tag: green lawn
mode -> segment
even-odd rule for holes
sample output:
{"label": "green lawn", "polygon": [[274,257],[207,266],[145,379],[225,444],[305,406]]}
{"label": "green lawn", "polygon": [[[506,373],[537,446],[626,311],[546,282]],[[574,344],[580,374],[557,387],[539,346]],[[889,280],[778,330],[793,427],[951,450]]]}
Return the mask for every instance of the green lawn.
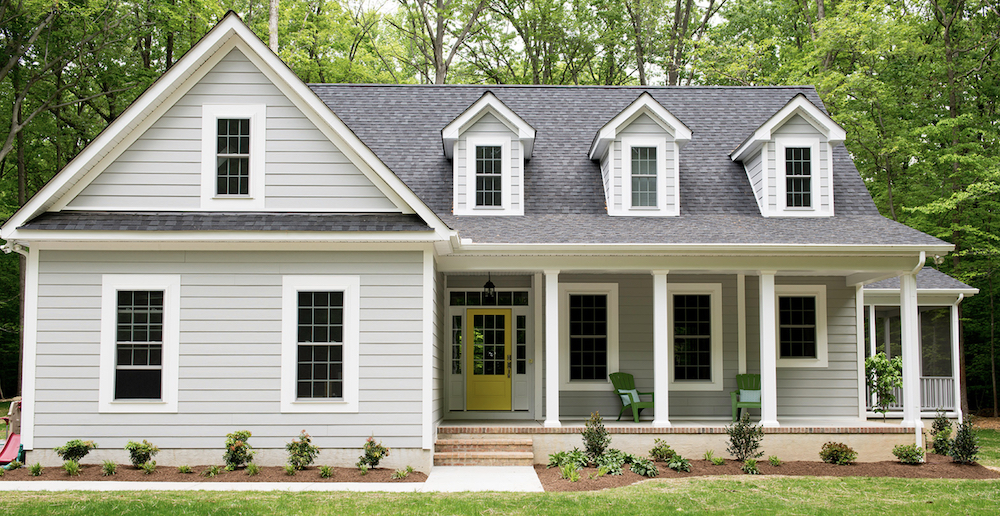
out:
{"label": "green lawn", "polygon": [[466,514],[561,515],[602,514],[659,515],[669,513],[728,514],[870,514],[882,516],[890,514],[997,514],[1000,510],[1000,481],[921,480],[854,478],[775,478],[745,477],[655,480],[625,488],[585,493],[396,494],[374,493],[233,493],[199,492],[99,493],[87,492],[55,493],[0,493],[0,504],[4,515],[62,514],[75,515],[111,514],[122,515],[220,515],[417,514]]}
{"label": "green lawn", "polygon": [[976,431],[979,441],[980,447],[979,458],[978,462],[987,466],[1000,467],[1000,431],[995,430],[980,429]]}
{"label": "green lawn", "polygon": [[[0,415],[6,415],[9,408],[10,402],[0,402]],[[6,435],[6,425],[0,421],[0,438]]]}

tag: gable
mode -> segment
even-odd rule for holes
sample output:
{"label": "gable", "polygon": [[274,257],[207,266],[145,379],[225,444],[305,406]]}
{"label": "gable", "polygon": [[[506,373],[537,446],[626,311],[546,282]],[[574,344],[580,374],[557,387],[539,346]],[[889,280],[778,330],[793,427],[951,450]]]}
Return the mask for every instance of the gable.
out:
{"label": "gable", "polygon": [[158,210],[169,211],[208,210],[202,199],[202,113],[204,105],[266,105],[263,211],[401,212],[399,208],[325,135],[238,49],[234,48],[85,188],[65,205],[65,209],[90,210]]}

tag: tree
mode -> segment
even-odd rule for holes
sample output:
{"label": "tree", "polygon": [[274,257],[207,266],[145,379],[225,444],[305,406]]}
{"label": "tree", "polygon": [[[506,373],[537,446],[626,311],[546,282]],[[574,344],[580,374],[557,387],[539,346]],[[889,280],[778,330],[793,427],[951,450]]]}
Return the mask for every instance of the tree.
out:
{"label": "tree", "polygon": [[448,71],[460,48],[471,34],[479,30],[479,18],[487,4],[487,0],[417,0],[400,0],[402,19],[392,24],[408,38],[424,60],[416,68],[425,81],[440,84],[446,84]]}
{"label": "tree", "polygon": [[884,421],[889,405],[897,402],[894,390],[902,386],[902,368],[901,357],[897,356],[889,359],[881,352],[867,358],[865,362],[866,378],[867,387],[875,397],[876,411],[882,413]]}

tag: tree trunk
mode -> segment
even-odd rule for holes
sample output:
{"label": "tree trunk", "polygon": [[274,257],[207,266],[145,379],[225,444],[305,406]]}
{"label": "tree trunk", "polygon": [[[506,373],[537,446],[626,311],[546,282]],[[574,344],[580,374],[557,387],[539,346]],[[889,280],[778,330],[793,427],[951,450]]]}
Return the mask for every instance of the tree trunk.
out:
{"label": "tree trunk", "polygon": [[279,7],[279,0],[270,0],[269,5],[269,47],[273,53],[278,53],[278,29]]}
{"label": "tree trunk", "polygon": [[[19,266],[21,330],[19,334],[18,359],[18,377],[16,394],[21,395],[23,391],[22,386],[23,379],[24,349],[24,332],[23,332],[25,312],[24,306],[25,274],[26,261],[24,255],[19,255]],[[18,195],[18,207],[23,206],[26,202],[27,195],[26,188],[26,172],[24,152],[24,133],[21,129],[16,136],[16,159]],[[20,91],[23,86],[21,82],[21,66],[16,64],[12,71],[12,76],[15,92]],[[17,105],[16,119],[19,127],[23,125],[23,102]]]}
{"label": "tree trunk", "polygon": [[647,81],[645,71],[645,51],[643,43],[643,38],[642,21],[641,16],[637,9],[633,9],[632,4],[632,0],[626,2],[626,8],[631,20],[635,42],[634,46],[640,85],[647,86]]}

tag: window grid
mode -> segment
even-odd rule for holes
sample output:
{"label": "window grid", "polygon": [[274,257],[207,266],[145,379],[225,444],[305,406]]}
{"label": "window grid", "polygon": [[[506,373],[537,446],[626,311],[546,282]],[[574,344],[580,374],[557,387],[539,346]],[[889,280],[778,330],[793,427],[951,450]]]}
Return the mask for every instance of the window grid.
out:
{"label": "window grid", "polygon": [[526,335],[527,331],[526,326],[526,316],[518,315],[516,318],[516,374],[526,374],[527,355],[526,354]]}
{"label": "window grid", "polygon": [[298,304],[297,339],[298,343],[297,360],[297,397],[301,399],[320,398],[343,398],[343,291],[299,291],[298,296]]}
{"label": "window grid", "polygon": [[674,380],[711,380],[711,295],[674,295]]}
{"label": "window grid", "polygon": [[463,316],[452,316],[452,373],[455,374],[462,374],[462,332]]}
{"label": "window grid", "polygon": [[473,317],[474,340],[473,351],[473,375],[506,375],[505,361],[506,341],[505,330],[506,326],[505,315],[493,314],[480,314]]}
{"label": "window grid", "polygon": [[779,301],[779,326],[780,358],[817,358],[816,317],[816,298],[812,296],[780,296]]}
{"label": "window grid", "polygon": [[608,360],[607,311],[608,295],[569,295],[569,339],[570,349],[569,356],[570,380],[585,380],[606,379],[608,374],[607,368]]}
{"label": "window grid", "polygon": [[631,147],[631,153],[632,167],[631,171],[632,177],[632,207],[657,207],[657,164],[656,147]]}
{"label": "window grid", "polygon": [[250,119],[225,119],[219,118],[217,122],[217,195],[249,195]]}
{"label": "window grid", "polygon": [[811,147],[786,147],[785,152],[786,178],[786,205],[790,207],[811,207]]}
{"label": "window grid", "polygon": [[466,292],[458,291],[452,291],[449,296],[449,306],[528,306],[529,302],[528,291],[497,291],[495,297],[487,299],[482,297],[482,291],[470,291]]}
{"label": "window grid", "polygon": [[114,399],[160,399],[162,394],[162,365],[164,291],[140,291],[122,290],[117,292],[116,345],[116,365]]}
{"label": "window grid", "polygon": [[494,206],[498,207],[502,206],[502,146],[476,146],[476,205],[485,207]]}

